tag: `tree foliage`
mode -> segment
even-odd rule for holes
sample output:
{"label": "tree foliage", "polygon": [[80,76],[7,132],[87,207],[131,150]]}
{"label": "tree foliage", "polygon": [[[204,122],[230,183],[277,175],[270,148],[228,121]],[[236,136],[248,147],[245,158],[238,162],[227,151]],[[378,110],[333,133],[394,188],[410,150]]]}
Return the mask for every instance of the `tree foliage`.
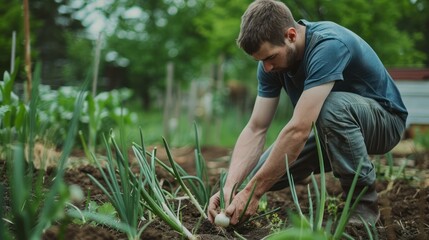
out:
{"label": "tree foliage", "polygon": [[[112,67],[124,69],[124,74],[117,76],[117,81],[134,88],[148,108],[152,100],[163,93],[166,75],[166,64],[173,61],[175,67],[174,80],[176,87],[187,87],[191,80],[202,78],[213,77],[213,65],[222,64],[225,71],[226,79],[234,79],[247,82],[254,86],[255,70],[255,62],[238,48],[235,42],[238,35],[241,17],[251,0],[119,0],[106,1],[60,0],[53,1],[31,0],[30,4],[32,24],[32,30],[34,35],[33,50],[41,55],[34,55],[34,61],[41,60],[44,64],[43,79],[50,79],[54,82],[67,83],[81,80],[93,64],[94,38],[100,30],[103,34],[102,65],[105,71]],[[317,0],[290,0],[285,2],[291,9],[296,19],[304,18],[310,21],[327,20],[336,22],[347,27],[358,34],[370,44],[388,67],[397,66],[414,67],[429,66],[428,54],[429,50],[429,0],[399,0],[395,1],[383,0],[351,0],[347,1]],[[0,61],[1,66],[9,66],[10,54],[11,34],[16,28],[18,41],[17,56],[23,56],[22,37],[22,2],[18,0],[10,0],[0,5],[0,50],[2,54]],[[82,35],[84,25],[90,34]],[[226,61],[219,63],[219,56],[224,56]],[[103,24],[95,32],[93,26]]]}

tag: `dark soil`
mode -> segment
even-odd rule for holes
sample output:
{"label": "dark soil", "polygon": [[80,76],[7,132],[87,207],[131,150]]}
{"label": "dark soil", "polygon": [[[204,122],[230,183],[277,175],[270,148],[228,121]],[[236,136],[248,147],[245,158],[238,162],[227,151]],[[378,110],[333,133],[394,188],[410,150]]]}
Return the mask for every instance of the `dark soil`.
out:
{"label": "dark soil", "polygon": [[[376,226],[376,233],[379,240],[410,239],[429,239],[429,176],[427,172],[429,161],[429,152],[406,156],[413,165],[406,168],[405,175],[393,181],[386,180],[380,174],[376,189],[379,194],[379,205],[381,212],[381,217]],[[279,218],[287,227],[288,223],[288,210],[295,210],[289,189],[284,189],[279,191],[267,193],[267,210],[281,208],[276,212],[277,218],[272,214],[237,227],[224,230],[215,227],[206,220],[200,220],[199,214],[191,204],[184,203],[185,207],[182,211],[182,221],[187,228],[199,235],[201,239],[238,239],[237,233],[247,239],[262,239],[283,225],[276,224]],[[101,239],[127,239],[127,235],[95,223],[80,225],[73,223],[65,224],[56,223],[43,234],[43,239]],[[100,204],[108,200],[102,192],[89,178],[86,174],[90,174],[102,181],[101,174],[94,166],[86,164],[73,164],[74,168],[68,168],[65,175],[65,181],[69,184],[77,184],[84,190],[85,194],[89,194],[89,199]],[[230,150],[216,147],[204,147],[202,151],[210,169],[213,184],[216,182],[220,169],[226,167]],[[141,239],[168,240],[183,238],[164,223],[155,220],[144,231]],[[333,218],[334,207],[339,205],[336,201],[341,194],[341,189],[338,181],[331,174],[327,174],[327,190],[330,197],[326,208],[326,216]],[[190,173],[194,173],[194,151],[190,148],[173,149],[173,155],[176,161]],[[307,184],[297,185],[297,193],[304,213],[308,213]],[[366,231],[363,227],[348,226],[345,232],[356,239],[368,239]],[[0,160],[0,180],[7,190],[8,184],[5,175],[6,171],[5,160]],[[159,169],[157,176],[165,181],[170,181],[174,184],[172,177]],[[7,193],[2,197],[6,204],[3,208],[7,215],[9,208],[9,198]],[[158,158],[166,160],[165,154],[158,148]],[[46,172],[47,178],[55,171],[51,168]],[[77,207],[84,208],[86,201]],[[395,156],[395,159],[401,159],[405,156]],[[75,153],[76,156],[84,156],[80,153]]]}

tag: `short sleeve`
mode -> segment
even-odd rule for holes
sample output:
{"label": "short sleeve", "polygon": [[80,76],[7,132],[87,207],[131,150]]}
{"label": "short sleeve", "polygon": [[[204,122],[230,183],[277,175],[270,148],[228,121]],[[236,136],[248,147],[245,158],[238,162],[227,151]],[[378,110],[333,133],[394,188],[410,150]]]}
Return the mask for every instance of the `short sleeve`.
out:
{"label": "short sleeve", "polygon": [[311,52],[308,57],[308,63],[306,67],[307,77],[304,84],[304,90],[329,82],[339,80],[344,80],[343,73],[344,70],[349,63],[351,58],[351,54],[349,50],[346,45],[342,42],[336,39],[327,39],[321,41],[315,46]]}
{"label": "short sleeve", "polygon": [[281,82],[282,80],[279,74],[273,73],[266,73],[263,67],[262,62],[259,62],[258,65],[257,73],[258,85],[258,96],[270,98],[278,97],[280,94],[282,88],[282,84]]}

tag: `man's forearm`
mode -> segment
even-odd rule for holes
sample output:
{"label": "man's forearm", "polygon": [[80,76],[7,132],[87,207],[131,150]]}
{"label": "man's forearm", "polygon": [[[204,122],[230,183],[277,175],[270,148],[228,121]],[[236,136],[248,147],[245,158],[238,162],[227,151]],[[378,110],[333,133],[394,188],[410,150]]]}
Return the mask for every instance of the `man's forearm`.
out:
{"label": "man's forearm", "polygon": [[285,156],[288,155],[288,161],[289,165],[294,161],[295,161],[299,154],[302,150],[308,137],[309,133],[309,129],[298,129],[294,128],[289,125],[285,127],[279,135],[265,163],[247,185],[246,188],[251,189],[255,183],[258,186],[255,193],[257,195],[261,195],[270,189],[286,172]]}
{"label": "man's forearm", "polygon": [[241,133],[236,143],[232,156],[227,179],[225,186],[227,188],[232,189],[235,184],[241,184],[250,172],[256,165],[258,160],[262,153],[265,142],[266,130],[255,130],[248,126],[246,126]]}

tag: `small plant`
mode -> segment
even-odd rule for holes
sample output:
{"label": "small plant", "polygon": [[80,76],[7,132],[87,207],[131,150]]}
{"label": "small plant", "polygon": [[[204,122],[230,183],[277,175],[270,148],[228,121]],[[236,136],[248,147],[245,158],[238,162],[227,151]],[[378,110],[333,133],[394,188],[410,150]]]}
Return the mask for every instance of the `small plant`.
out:
{"label": "small plant", "polygon": [[429,131],[424,131],[424,129],[422,128],[417,127],[416,129],[415,127],[415,134],[414,141],[418,148],[419,147],[428,150],[429,148]]}
{"label": "small plant", "polygon": [[271,218],[267,218],[270,220],[270,232],[274,233],[278,232],[283,229],[284,225],[284,221],[279,217],[277,213],[273,213],[275,214],[272,214]]}
{"label": "small plant", "polygon": [[385,193],[391,190],[392,190],[395,180],[402,178],[403,179],[409,179],[405,174],[405,168],[408,162],[408,159],[402,162],[402,163],[399,167],[395,167],[394,165],[394,161],[393,156],[391,152],[389,152],[385,154],[385,156],[387,161],[387,165],[384,169],[380,167],[379,171],[381,172],[381,176],[388,181],[388,184],[385,190],[382,191],[381,194]]}
{"label": "small plant", "polygon": [[327,202],[327,212],[329,216],[333,216],[335,221],[338,214],[339,209],[340,199],[337,197],[329,197],[328,195]]}

